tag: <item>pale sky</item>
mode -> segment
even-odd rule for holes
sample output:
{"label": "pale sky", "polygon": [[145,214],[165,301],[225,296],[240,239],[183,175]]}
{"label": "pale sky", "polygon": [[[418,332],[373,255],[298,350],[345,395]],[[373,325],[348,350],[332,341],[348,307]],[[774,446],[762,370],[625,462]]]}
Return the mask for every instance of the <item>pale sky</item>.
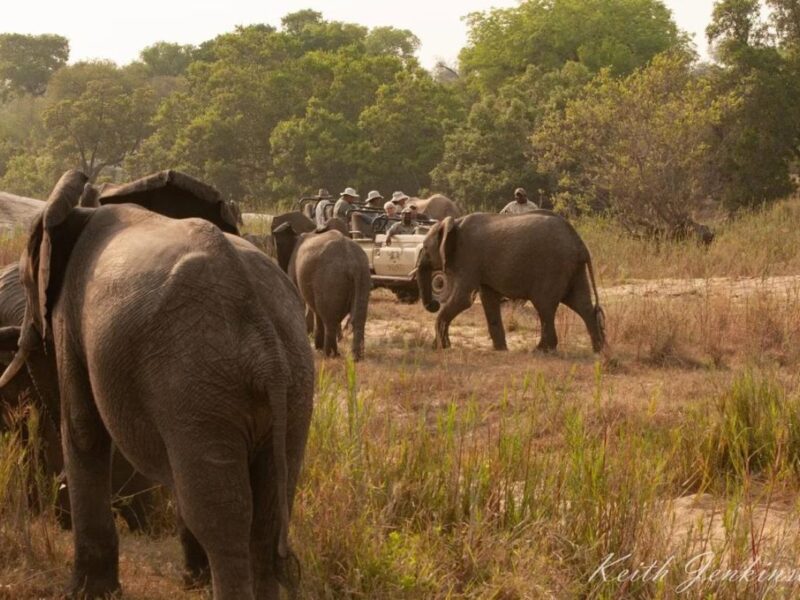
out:
{"label": "pale sky", "polygon": [[[393,2],[374,0],[343,1],[339,0],[195,0],[191,2],[164,0],[127,0],[123,3],[104,0],[83,0],[71,2],[64,0],[9,0],[14,8],[1,10],[0,31],[34,34],[57,33],[70,39],[71,61],[101,58],[124,64],[136,59],[143,48],[161,40],[185,44],[197,44],[242,24],[263,23],[279,26],[281,17],[291,12],[308,8],[320,11],[325,19],[358,23],[368,27],[389,26],[410,30],[422,40],[418,55],[423,66],[430,69],[440,58],[453,65],[459,52],[466,42],[466,26],[460,18],[471,12],[518,5],[517,0],[404,0]],[[702,57],[708,56],[704,31],[709,21],[714,0],[665,0],[679,27],[693,35],[696,46]]]}

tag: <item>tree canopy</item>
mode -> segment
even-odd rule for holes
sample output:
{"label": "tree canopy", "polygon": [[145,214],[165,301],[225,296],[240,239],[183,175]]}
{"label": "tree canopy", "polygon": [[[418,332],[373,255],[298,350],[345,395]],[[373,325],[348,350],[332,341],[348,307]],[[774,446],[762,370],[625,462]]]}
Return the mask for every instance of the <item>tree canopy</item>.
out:
{"label": "tree canopy", "polygon": [[699,206],[715,205],[733,211],[764,204],[791,192],[800,146],[800,12],[796,0],[717,0],[707,32],[716,61],[702,64],[661,0],[522,0],[517,7],[467,15],[468,41],[455,65],[440,63],[429,72],[415,58],[420,42],[413,31],[328,20],[316,10],[302,10],[285,15],[279,26],[256,24],[242,26],[192,47],[162,40],[142,49],[138,60],[124,67],[101,61],[68,64],[69,42],[61,36],[0,35],[0,188],[27,196],[45,196],[61,169],[79,166],[95,180],[124,180],[167,168],[181,169],[216,186],[225,196],[268,211],[322,187],[335,192],[347,186],[420,195],[436,191],[450,195],[467,209],[498,210],[521,185],[533,199],[566,211],[606,211],[638,234],[667,229],[691,217]]}

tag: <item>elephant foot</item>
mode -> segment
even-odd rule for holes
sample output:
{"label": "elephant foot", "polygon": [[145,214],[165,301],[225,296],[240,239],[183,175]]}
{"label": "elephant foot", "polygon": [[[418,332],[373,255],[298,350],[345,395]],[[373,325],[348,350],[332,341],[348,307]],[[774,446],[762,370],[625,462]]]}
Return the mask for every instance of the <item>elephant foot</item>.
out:
{"label": "elephant foot", "polygon": [[504,341],[502,344],[493,344],[493,349],[496,351],[506,351],[509,349]]}
{"label": "elephant foot", "polygon": [[556,346],[552,345],[545,344],[539,343],[536,347],[534,351],[539,353],[546,354],[556,354]]}

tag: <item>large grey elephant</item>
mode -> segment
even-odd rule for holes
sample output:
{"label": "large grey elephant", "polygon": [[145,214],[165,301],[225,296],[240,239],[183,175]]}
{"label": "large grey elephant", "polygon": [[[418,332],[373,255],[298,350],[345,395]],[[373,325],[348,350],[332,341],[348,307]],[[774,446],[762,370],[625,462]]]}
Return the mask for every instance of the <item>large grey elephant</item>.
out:
{"label": "large grey elephant", "polygon": [[315,348],[324,350],[326,356],[338,356],[337,339],[343,319],[349,314],[353,333],[352,350],[354,360],[360,360],[364,353],[364,334],[371,283],[369,264],[365,253],[357,244],[336,230],[298,234],[288,222],[273,231],[277,249],[278,263],[296,285],[314,316],[314,328]]}
{"label": "large grey elephant", "polygon": [[[44,474],[49,478],[61,476],[64,467],[60,435],[60,404],[57,381],[51,372],[46,355],[42,354],[32,358],[0,392],[0,413],[20,409],[20,400],[27,399],[35,405],[40,415],[37,438],[41,441],[41,463]],[[116,451],[113,458],[112,477],[112,493],[115,500],[114,506],[132,531],[150,529],[150,517],[155,501],[153,483],[138,472]],[[13,357],[19,335],[19,327],[23,323],[26,301],[25,292],[20,280],[18,262],[0,269],[0,358],[0,369],[4,369]],[[59,486],[56,492],[55,505],[56,516],[60,524],[67,529],[71,527],[69,496],[66,486]],[[31,507],[36,508],[39,504],[35,482],[30,482]],[[0,431],[4,431],[4,422],[0,417]],[[27,437],[31,433],[23,429],[23,435]]]}
{"label": "large grey elephant", "polygon": [[[125,184],[86,185],[78,203],[84,207],[97,207],[107,204],[134,203],[173,218],[201,217],[213,223],[225,231],[237,233],[236,211],[231,209],[231,202],[225,202],[213,187],[178,171],[165,170]],[[48,476],[57,476],[63,471],[63,459],[59,432],[60,406],[57,381],[50,369],[45,355],[38,355],[28,361],[27,368],[21,370],[0,394],[0,401],[8,409],[15,408],[23,394],[32,400],[41,414],[39,437],[43,442],[43,469]],[[121,454],[114,452],[112,475],[112,492],[116,501],[115,506],[131,530],[148,530],[155,500],[153,483],[132,468]],[[19,277],[19,264],[15,263],[0,270],[0,326],[20,326],[23,320],[26,302],[24,289]],[[65,486],[59,486],[56,498],[56,517],[65,528],[71,527],[69,495]],[[191,579],[208,568],[202,559],[190,558],[198,553],[187,547],[187,560]],[[0,367],[8,363],[0,354]],[[38,200],[41,210],[45,203]]]}
{"label": "large grey elephant", "polygon": [[425,199],[411,198],[406,205],[412,204],[416,205],[419,213],[435,220],[440,221],[448,217],[459,218],[462,213],[458,206],[452,200],[441,194],[435,194]]}
{"label": "large grey elephant", "polygon": [[296,578],[295,560],[288,544],[289,516],[310,422],[313,388],[313,359],[306,338],[302,303],[292,283],[264,254],[245,241],[201,219],[172,219],[130,204],[75,209],[87,178],[74,170],[63,175],[33,227],[20,264],[27,303],[16,355],[0,379],[0,388],[50,344],[47,357],[59,383],[62,410],[61,427],[72,511],[75,554],[69,594],[102,597],[119,589],[117,536],[110,507],[110,455],[112,442],[140,473],[173,489],[185,535],[195,537],[207,555],[216,599],[279,598],[278,582],[293,588]]}
{"label": "large grey elephant", "polygon": [[[531,300],[541,320],[541,339],[537,348],[546,351],[554,350],[558,343],[555,327],[555,316],[558,305],[563,303],[579,314],[585,323],[595,352],[601,351],[605,344],[603,313],[599,303],[589,251],[571,224],[559,215],[547,210],[538,210],[525,215],[507,215],[476,213],[457,219],[450,217],[432,227],[423,242],[424,249],[418,268],[418,280],[423,304],[431,312],[439,311],[436,321],[436,346],[444,349],[450,347],[449,326],[454,318],[472,305],[475,293],[479,293],[494,348],[498,350],[507,349],[501,314],[501,298]],[[445,272],[449,291],[441,308],[432,295],[432,274],[440,269]]]}

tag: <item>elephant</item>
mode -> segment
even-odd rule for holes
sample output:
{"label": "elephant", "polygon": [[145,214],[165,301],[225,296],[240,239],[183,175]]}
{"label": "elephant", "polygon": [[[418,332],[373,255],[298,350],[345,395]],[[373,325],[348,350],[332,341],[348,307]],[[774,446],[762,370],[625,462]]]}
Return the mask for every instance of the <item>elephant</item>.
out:
{"label": "elephant", "polygon": [[88,179],[82,172],[65,172],[35,222],[19,265],[27,303],[14,358],[0,379],[0,389],[27,363],[44,354],[60,390],[62,440],[72,512],[75,555],[68,595],[102,597],[118,591],[118,541],[110,506],[110,451],[113,443],[138,472],[174,490],[186,552],[196,548],[209,563],[215,599],[279,598],[279,583],[292,590],[297,586],[297,564],[288,542],[290,511],[307,438],[313,401],[314,364],[305,333],[302,301],[287,275],[251,244],[201,219],[172,219],[127,202],[91,208],[75,207]]}
{"label": "elephant", "polygon": [[349,314],[353,333],[352,352],[354,360],[362,360],[364,353],[364,333],[371,287],[371,279],[367,256],[357,243],[335,230],[298,234],[288,222],[274,230],[279,265],[295,284],[314,317],[314,342],[316,350],[323,350],[326,356],[338,356],[338,339],[342,320]]}
{"label": "elephant", "polygon": [[[599,302],[589,251],[571,224],[561,216],[548,210],[538,209],[525,215],[509,215],[476,213],[457,219],[448,217],[433,226],[425,237],[417,272],[421,298],[425,308],[431,312],[439,312],[436,319],[435,344],[437,348],[449,348],[449,325],[454,318],[473,304],[475,292],[479,292],[494,350],[507,350],[501,314],[501,299],[506,298],[532,301],[541,321],[541,339],[537,347],[541,351],[555,351],[558,341],[555,328],[555,314],[559,303],[563,303],[580,315],[586,325],[595,353],[605,349],[604,314]],[[445,273],[449,289],[442,307],[432,296],[432,275],[440,270]]]}
{"label": "elephant", "polygon": [[19,230],[26,230],[32,220],[41,210],[44,204],[41,200],[19,196],[5,192],[0,191],[0,236],[7,232],[12,233]]}
{"label": "elephant", "polygon": [[264,252],[268,257],[275,259],[276,255],[274,240],[272,234],[261,234],[245,233],[242,237]]}
{"label": "elephant", "polygon": [[440,221],[448,217],[457,218],[461,216],[461,212],[457,204],[442,194],[435,194],[426,199],[412,198],[407,202],[407,205],[413,204],[417,206],[418,212],[434,220]]}
{"label": "elephant", "polygon": [[293,230],[299,233],[313,232],[316,228],[316,223],[307,217],[300,211],[292,211],[274,217],[271,224],[271,230],[274,234],[275,230],[283,224],[288,222],[292,226]]}
{"label": "elephant", "polygon": [[[86,185],[78,202],[83,207],[97,207],[107,204],[132,202],[174,218],[203,217],[232,234],[237,232],[235,212],[231,211],[231,202],[225,203],[214,188],[181,172],[166,170],[126,184]],[[7,408],[15,408],[23,394],[27,393],[41,414],[39,438],[43,441],[44,472],[50,476],[57,476],[64,470],[59,431],[59,397],[57,381],[52,377],[45,360],[40,356],[29,361],[26,369],[21,370],[5,390],[0,391],[0,399]],[[114,452],[112,475],[112,491],[116,500],[114,505],[132,531],[150,529],[150,517],[155,501],[153,482],[134,470],[121,454]],[[15,263],[0,270],[0,326],[21,326],[24,317],[25,293],[19,275],[19,265]],[[69,494],[63,485],[57,492],[55,510],[60,524],[67,529],[71,526]],[[33,507],[39,503],[33,498]]]}

